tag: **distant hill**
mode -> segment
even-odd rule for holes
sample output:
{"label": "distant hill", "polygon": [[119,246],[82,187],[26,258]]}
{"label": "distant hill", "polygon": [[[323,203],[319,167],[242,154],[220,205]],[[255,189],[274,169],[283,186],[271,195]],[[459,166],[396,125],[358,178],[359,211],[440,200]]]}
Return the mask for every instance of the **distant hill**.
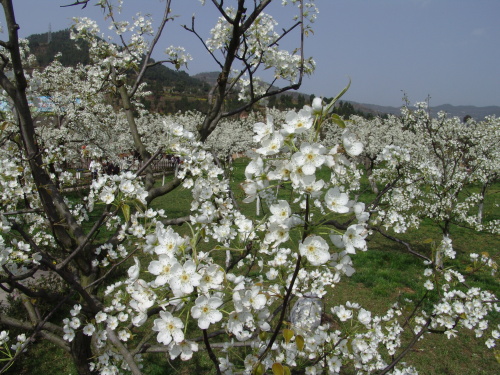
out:
{"label": "distant hill", "polygon": [[[173,70],[161,63],[147,70],[145,77],[149,89],[156,94],[147,99],[144,104],[152,110],[160,112],[173,112],[192,109],[204,110],[206,105],[206,98],[210,88],[216,83],[219,72],[205,72],[190,76],[186,72]],[[70,39],[70,31],[66,30],[52,32],[49,39],[48,33],[31,35],[27,38],[32,52],[36,56],[38,64],[43,68],[52,62],[57,53],[61,53],[60,61],[65,66],[75,66],[79,63],[86,65],[90,62],[88,46],[85,42]],[[500,106],[494,106],[485,107],[441,105],[430,109],[433,115],[440,111],[444,111],[450,115],[462,118],[468,115],[479,120],[491,115],[500,116]],[[382,106],[351,101],[344,101],[343,106],[343,115],[356,114],[366,117],[381,116],[388,114],[400,115],[399,107]],[[269,105],[282,109],[289,108],[299,108],[310,101],[310,94],[293,91],[289,91],[269,99]],[[231,97],[229,105],[237,106],[236,99]]]}
{"label": "distant hill", "polygon": [[[430,107],[430,112],[433,116],[442,111],[446,112],[449,116],[463,118],[468,115],[477,120],[481,120],[488,116],[500,116],[500,106],[487,106],[483,107],[471,106],[455,106],[448,104],[432,107]],[[369,111],[378,115],[387,114],[400,115],[401,113],[400,107],[383,106],[361,103],[357,103],[351,102],[355,107],[359,106],[363,110]]]}
{"label": "distant hill", "polygon": [[436,113],[442,111],[447,113],[452,116],[456,116],[462,118],[468,115],[476,119],[480,120],[487,116],[500,116],[500,106],[487,106],[483,107],[471,106],[455,106],[448,104],[435,107],[431,107],[431,113],[435,114]]}
{"label": "distant hill", "polygon": [[[449,116],[462,118],[468,115],[475,119],[480,120],[487,116],[495,115],[500,117],[500,106],[487,106],[483,107],[471,106],[455,106],[447,104],[429,108],[433,116],[442,111],[446,112]],[[360,103],[353,101],[342,101],[344,104],[349,103],[352,107],[353,111],[366,117],[371,117],[366,115],[381,116],[388,114],[397,115],[401,115],[401,107],[382,106],[372,104]],[[212,85],[216,83],[218,76],[218,72],[205,72],[194,75],[193,77]],[[282,95],[290,95],[296,99],[300,94],[308,98],[309,98],[310,94],[301,93],[296,91],[282,93]]]}
{"label": "distant hill", "polygon": [[193,75],[193,78],[199,79],[201,81],[205,82],[211,86],[212,86],[216,83],[219,76],[219,72],[204,72],[200,73]]}
{"label": "distant hill", "polygon": [[[205,82],[190,76],[186,72],[173,70],[162,64],[158,64],[147,70],[144,78],[148,85],[149,89],[158,94],[157,96],[148,98],[144,103],[148,108],[160,112],[175,112],[179,110],[196,109],[201,110],[209,90],[209,85]],[[61,54],[59,61],[65,66],[75,66],[79,63],[85,65],[90,63],[89,50],[88,46],[85,42],[72,40],[70,36],[70,31],[68,29],[50,33],[50,42],[48,33],[30,35],[28,39],[31,52],[35,55],[39,66],[44,67],[53,61],[57,53]]]}
{"label": "distant hill", "polygon": [[79,63],[86,65],[90,63],[89,51],[88,44],[81,40],[77,41],[70,39],[70,33],[69,29],[53,32],[50,35],[50,42],[48,33],[30,35],[27,39],[28,39],[31,52],[35,55],[38,63],[43,68],[53,61],[56,54],[61,53],[60,62],[65,66],[75,66]]}

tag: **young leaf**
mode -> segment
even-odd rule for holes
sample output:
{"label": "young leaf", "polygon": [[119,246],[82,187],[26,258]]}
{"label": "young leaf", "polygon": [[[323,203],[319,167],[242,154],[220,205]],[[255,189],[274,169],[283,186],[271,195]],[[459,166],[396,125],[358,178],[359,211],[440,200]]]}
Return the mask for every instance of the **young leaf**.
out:
{"label": "young leaf", "polygon": [[128,222],[130,219],[130,206],[126,204],[123,204],[122,207],[122,211],[124,216],[125,222]]}
{"label": "young leaf", "polygon": [[284,369],[282,365],[283,364],[278,363],[274,363],[272,366],[272,371],[274,375],[284,375]]}
{"label": "young leaf", "polygon": [[293,336],[294,336],[294,331],[290,329],[284,329],[283,331],[283,335],[286,343],[288,344]]}
{"label": "young leaf", "polygon": [[333,114],[331,118],[331,120],[341,128],[345,128],[346,126],[344,122],[341,117],[337,114]]}
{"label": "young leaf", "polygon": [[349,83],[328,105],[326,109],[327,113],[331,113],[331,112],[333,109],[334,104],[347,92],[351,84],[351,80],[349,78]]}
{"label": "young leaf", "polygon": [[304,340],[303,336],[299,335],[297,335],[295,341],[296,339],[296,345],[298,350],[301,351],[303,350],[305,344],[305,340]]}
{"label": "young leaf", "polygon": [[253,371],[253,375],[263,375],[265,372],[264,364],[260,363],[255,367],[254,367]]}

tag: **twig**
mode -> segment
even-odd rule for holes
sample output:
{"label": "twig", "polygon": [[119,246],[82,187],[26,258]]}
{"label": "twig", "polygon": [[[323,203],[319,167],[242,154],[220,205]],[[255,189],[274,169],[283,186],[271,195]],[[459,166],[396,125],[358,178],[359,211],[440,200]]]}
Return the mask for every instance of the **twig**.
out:
{"label": "twig", "polygon": [[159,148],[150,158],[147,162],[143,164],[139,170],[135,173],[136,177],[137,177],[147,168],[162,151],[162,148]]}
{"label": "twig", "polygon": [[426,256],[414,251],[408,243],[402,240],[385,233],[380,229],[378,228],[373,227],[370,229],[372,229],[378,232],[385,237],[393,241],[403,245],[406,247],[407,251],[416,256],[429,262],[432,262],[432,260]]}
{"label": "twig", "polygon": [[92,228],[81,244],[62,262],[56,266],[56,270],[59,270],[67,266],[72,259],[78,255],[78,253],[84,249],[90,240],[101,226],[106,218],[108,217],[109,213],[108,211],[105,211],[101,216],[98,221],[94,224]]}
{"label": "twig", "polygon": [[45,212],[41,209],[24,209],[26,210],[21,210],[5,212],[1,213],[0,214],[6,216],[11,215],[15,215],[33,213],[38,213]]}
{"label": "twig", "polygon": [[206,329],[203,329],[203,336],[205,345],[210,358],[214,364],[216,368],[217,374],[220,375],[222,374],[220,368],[218,360],[211,348]]}

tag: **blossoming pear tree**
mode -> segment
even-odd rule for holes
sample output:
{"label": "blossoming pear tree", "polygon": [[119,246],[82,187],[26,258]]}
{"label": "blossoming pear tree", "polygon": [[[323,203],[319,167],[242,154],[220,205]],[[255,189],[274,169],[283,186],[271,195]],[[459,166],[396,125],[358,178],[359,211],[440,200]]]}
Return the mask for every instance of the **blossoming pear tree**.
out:
{"label": "blossoming pear tree", "polygon": [[430,117],[426,103],[418,103],[415,111],[404,106],[401,118],[391,117],[387,120],[365,121],[360,118],[353,118],[351,123],[361,140],[370,140],[364,136],[381,129],[391,136],[379,136],[386,142],[378,142],[374,139],[366,143],[372,145],[367,157],[374,162],[372,180],[383,187],[370,209],[377,212],[377,220],[384,225],[393,227],[396,232],[404,232],[410,227],[417,227],[424,218],[431,219],[439,225],[445,237],[449,236],[450,224],[455,224],[494,233],[499,231],[498,221],[492,221],[483,225],[478,218],[478,205],[484,198],[484,194],[468,192],[468,187],[474,184],[487,185],[498,175],[498,145],[500,141],[499,134],[498,119],[492,117],[479,121],[462,122],[458,117],[447,117],[445,113],[439,113],[436,119]]}
{"label": "blossoming pear tree", "polygon": [[[467,285],[462,274],[444,265],[453,254],[452,242],[446,236],[439,246],[439,259],[430,259],[423,270],[426,304],[416,301],[412,309],[396,303],[381,316],[356,303],[339,304],[326,311],[322,299],[344,278],[354,274],[352,258],[360,251],[366,251],[372,213],[356,197],[363,173],[356,161],[365,146],[353,129],[342,130],[336,144],[325,144],[322,138],[335,100],[324,105],[319,98],[303,109],[254,121],[250,138],[255,142],[242,184],[245,204],[261,198],[269,213],[263,218],[246,217],[235,205],[228,180],[209,147],[209,137],[233,111],[224,111],[224,99],[234,87],[241,88],[242,110],[277,91],[258,85],[254,75],[261,68],[276,67],[275,76],[291,82],[288,88],[297,88],[302,75],[313,68],[312,60],[304,59],[302,42],[299,56],[278,50],[277,42],[295,28],[307,31],[304,18],[316,14],[313,2],[283,0],[283,4],[299,5],[297,22],[281,34],[274,32],[275,21],[263,12],[271,0],[252,1],[238,0],[233,8],[224,6],[224,1],[211,1],[222,16],[203,45],[222,70],[209,100],[210,107],[206,115],[163,116],[145,112],[138,99],[147,92],[141,80],[175,2],[166,0],[165,14],[155,34],[148,19],[138,15],[134,23],[123,22],[110,2],[102,0],[122,47],[101,38],[95,21],[78,19],[73,29],[74,37],[89,41],[95,65],[66,68],[55,62],[44,72],[23,70],[31,62],[26,44],[18,39],[13,1],[1,0],[6,20],[7,39],[0,41],[0,84],[13,110],[4,112],[0,149],[0,265],[0,285],[6,293],[19,293],[26,317],[0,313],[0,323],[7,328],[0,333],[0,342],[9,358],[2,372],[40,337],[60,347],[70,355],[79,374],[142,374],[144,356],[157,354],[184,361],[203,355],[208,356],[216,373],[286,374],[295,371],[336,374],[349,367],[360,373],[417,373],[401,360],[417,341],[437,331],[453,337],[462,328],[489,335],[485,345],[493,347],[500,336],[498,328],[488,326],[488,313],[499,310],[494,294]],[[135,149],[143,161],[142,167],[112,175],[97,173],[83,199],[75,201],[60,188],[69,177],[63,161],[80,157],[70,141],[88,141],[90,158],[109,157]],[[168,151],[185,159],[174,180],[160,187],[156,186],[150,164],[159,153]],[[180,186],[191,194],[189,211],[183,220],[170,216],[169,207],[153,209],[154,200]],[[50,95],[59,123],[36,125],[28,96]],[[168,47],[169,61],[180,66],[187,60],[182,48]],[[41,269],[53,276],[53,283],[42,284],[34,280]],[[107,99],[114,94],[120,107],[115,111]],[[243,68],[233,77],[234,61],[243,62]],[[185,29],[199,37],[195,21]],[[22,330],[15,340],[7,330]],[[185,221],[186,233],[173,225]],[[189,131],[181,122],[196,126],[196,132]],[[126,31],[134,32],[129,42],[125,39]],[[408,341],[403,334],[408,331],[414,334]],[[130,71],[138,72],[132,81]]]}

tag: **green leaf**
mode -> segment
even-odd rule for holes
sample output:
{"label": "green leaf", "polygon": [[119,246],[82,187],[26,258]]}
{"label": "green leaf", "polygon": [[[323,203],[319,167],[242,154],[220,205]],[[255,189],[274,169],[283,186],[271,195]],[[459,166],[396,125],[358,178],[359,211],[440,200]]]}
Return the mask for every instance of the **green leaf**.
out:
{"label": "green leaf", "polygon": [[305,344],[305,340],[304,340],[303,336],[299,335],[297,335],[295,341],[296,339],[296,345],[298,350],[301,351],[303,350]]}
{"label": "green leaf", "polygon": [[352,352],[353,351],[352,342],[351,340],[348,340],[346,344],[346,346],[349,352]]}
{"label": "green leaf", "polygon": [[283,335],[286,343],[288,344],[293,336],[294,336],[294,331],[290,329],[284,329],[283,331]]}
{"label": "green leaf", "polygon": [[260,363],[255,367],[254,367],[253,371],[253,375],[263,375],[265,372],[264,364]]}
{"label": "green leaf", "polygon": [[328,105],[326,109],[328,114],[329,113],[333,110],[333,108],[334,104],[347,92],[350,87],[351,83],[351,79],[349,79],[349,83]]}
{"label": "green leaf", "polygon": [[125,220],[125,222],[128,222],[130,219],[130,206],[126,204],[123,204],[122,206],[122,210]]}
{"label": "green leaf", "polygon": [[291,375],[291,371],[289,367],[287,366],[283,366],[284,371],[284,375]]}
{"label": "green leaf", "polygon": [[342,119],[338,114],[333,114],[331,118],[331,120],[341,128],[345,128],[346,126],[346,125]]}
{"label": "green leaf", "polygon": [[284,369],[282,365],[283,364],[278,363],[274,363],[272,366],[272,371],[274,375],[284,375]]}
{"label": "green leaf", "polygon": [[259,337],[261,341],[265,341],[267,337],[267,332],[263,331],[259,332]]}

